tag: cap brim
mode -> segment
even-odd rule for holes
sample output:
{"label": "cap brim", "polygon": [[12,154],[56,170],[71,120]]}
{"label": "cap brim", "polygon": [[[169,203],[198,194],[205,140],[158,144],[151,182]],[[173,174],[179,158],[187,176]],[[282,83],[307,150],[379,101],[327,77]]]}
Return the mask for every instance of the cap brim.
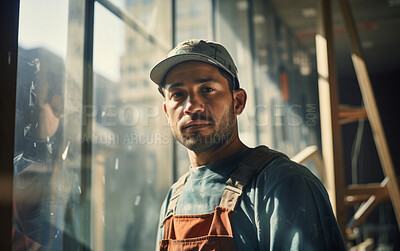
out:
{"label": "cap brim", "polygon": [[234,77],[236,76],[225,67],[214,59],[205,55],[201,54],[193,53],[187,53],[185,54],[180,54],[174,55],[165,59],[153,67],[150,73],[150,77],[152,81],[159,85],[161,85],[164,78],[167,73],[175,66],[180,63],[188,61],[198,61],[207,63],[223,69],[229,73]]}

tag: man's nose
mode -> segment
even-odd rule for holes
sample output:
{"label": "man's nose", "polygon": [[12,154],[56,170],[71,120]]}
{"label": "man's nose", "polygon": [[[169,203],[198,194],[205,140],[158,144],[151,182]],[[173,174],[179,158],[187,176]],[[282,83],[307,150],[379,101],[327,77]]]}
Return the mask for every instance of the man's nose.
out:
{"label": "man's nose", "polygon": [[192,95],[188,96],[185,106],[184,111],[185,114],[189,114],[200,113],[204,112],[205,108],[205,104],[203,100],[197,95]]}

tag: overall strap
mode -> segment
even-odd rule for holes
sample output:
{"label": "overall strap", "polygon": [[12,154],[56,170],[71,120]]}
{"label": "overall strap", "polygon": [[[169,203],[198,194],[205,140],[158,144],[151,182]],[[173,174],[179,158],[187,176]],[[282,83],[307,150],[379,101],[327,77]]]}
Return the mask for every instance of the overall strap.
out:
{"label": "overall strap", "polygon": [[275,159],[280,156],[288,158],[286,155],[280,152],[272,150],[265,146],[258,147],[248,156],[241,162],[237,170],[233,172],[228,180],[227,180],[225,189],[222,196],[220,204],[221,207],[227,208],[233,211],[237,203],[237,202],[243,191],[245,186],[250,182],[254,176],[258,174],[261,170]]}
{"label": "overall strap", "polygon": [[169,203],[167,211],[165,218],[166,218],[175,211],[175,209],[181,193],[181,191],[186,181],[190,174],[190,171],[189,171],[182,176],[181,176],[177,182],[176,181],[175,187],[173,190],[173,192],[171,198],[169,199]]}

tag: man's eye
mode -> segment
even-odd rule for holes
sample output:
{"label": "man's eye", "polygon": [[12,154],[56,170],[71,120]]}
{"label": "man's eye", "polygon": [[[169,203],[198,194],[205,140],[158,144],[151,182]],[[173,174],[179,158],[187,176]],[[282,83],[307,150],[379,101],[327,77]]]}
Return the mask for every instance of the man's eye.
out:
{"label": "man's eye", "polygon": [[202,88],[201,92],[204,93],[209,93],[213,91],[214,91],[214,89],[210,87],[205,87],[203,88]]}
{"label": "man's eye", "polygon": [[184,93],[182,92],[176,92],[172,93],[171,97],[174,98],[179,98],[184,96]]}

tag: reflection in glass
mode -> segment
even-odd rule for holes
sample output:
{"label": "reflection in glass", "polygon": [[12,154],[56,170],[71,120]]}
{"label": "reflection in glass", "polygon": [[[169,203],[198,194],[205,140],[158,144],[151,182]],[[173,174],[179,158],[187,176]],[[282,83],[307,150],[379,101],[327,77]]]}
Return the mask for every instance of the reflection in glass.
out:
{"label": "reflection in glass", "polygon": [[100,4],[95,4],[94,65],[94,105],[92,141],[93,164],[92,169],[92,232],[94,250],[154,250],[159,213],[162,201],[172,181],[171,150],[172,139],[162,108],[162,97],[158,92],[155,84],[150,81],[149,74],[151,67],[168,52],[147,39],[147,34],[157,34],[157,38],[166,44],[170,44],[171,21],[169,1],[158,1],[127,1],[125,8],[140,26],[146,28],[146,34],[134,29],[111,13]]}
{"label": "reflection in glass", "polygon": [[25,236],[43,247],[61,246],[61,237],[60,232],[62,227],[54,224],[63,217],[61,210],[57,210],[57,201],[59,193],[55,190],[53,175],[57,163],[60,159],[62,126],[60,128],[60,118],[63,112],[63,78],[64,64],[62,59],[43,48],[28,50],[19,49],[19,71],[17,100],[16,131],[15,138],[16,142],[14,164],[14,229],[16,233]]}
{"label": "reflection in glass", "polygon": [[[80,245],[79,234],[80,162],[80,131],[71,132],[76,126],[70,128],[71,123],[81,125],[80,101],[82,85],[80,71],[75,71],[74,67],[82,68],[82,56],[78,48],[82,48],[82,20],[83,16],[81,2],[72,1],[21,1],[20,10],[20,32],[19,39],[17,89],[15,141],[13,206],[13,248],[24,250],[35,250],[40,247],[44,250],[76,249]],[[72,46],[76,50],[69,50]],[[74,37],[67,35],[73,33]],[[71,11],[75,14],[70,16]]]}

